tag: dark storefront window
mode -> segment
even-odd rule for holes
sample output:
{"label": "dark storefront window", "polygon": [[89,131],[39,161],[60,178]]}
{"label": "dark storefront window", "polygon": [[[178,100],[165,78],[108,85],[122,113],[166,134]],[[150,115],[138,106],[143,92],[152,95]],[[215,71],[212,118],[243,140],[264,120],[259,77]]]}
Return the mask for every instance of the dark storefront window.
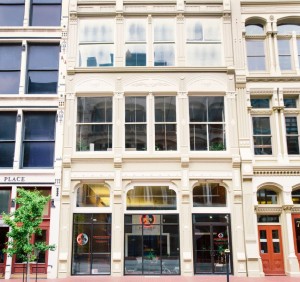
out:
{"label": "dark storefront window", "polygon": [[124,273],[128,275],[173,275],[180,274],[179,238],[179,216],[172,214],[165,215],[159,214],[139,214],[135,215],[125,215],[125,239],[124,237],[125,246]]}
{"label": "dark storefront window", "polygon": [[193,189],[193,206],[196,207],[204,206],[208,207],[212,207],[217,206],[222,207],[226,206],[226,189],[218,184],[219,183],[203,183]]}
{"label": "dark storefront window", "polygon": [[111,270],[111,219],[111,214],[74,214],[73,223],[73,239],[72,262],[72,275],[93,275],[110,274]]}

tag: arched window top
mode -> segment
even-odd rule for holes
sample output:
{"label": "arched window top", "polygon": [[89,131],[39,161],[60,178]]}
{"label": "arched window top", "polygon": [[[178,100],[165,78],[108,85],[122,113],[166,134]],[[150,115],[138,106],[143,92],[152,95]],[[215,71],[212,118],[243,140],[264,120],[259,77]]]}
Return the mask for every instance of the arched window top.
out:
{"label": "arched window top", "polygon": [[265,34],[264,27],[262,24],[247,24],[246,27],[246,35],[263,35]]}
{"label": "arched window top", "polygon": [[176,192],[172,190],[167,186],[135,186],[134,188],[128,191],[127,196],[127,209],[130,210],[175,210],[177,205],[176,204]]}
{"label": "arched window top", "polygon": [[193,192],[193,206],[196,207],[204,206],[209,207],[225,207],[226,205],[226,189],[222,186],[221,186],[217,183],[204,183],[194,187]]}
{"label": "arched window top", "polygon": [[300,188],[298,188],[292,191],[292,198],[293,204],[300,204]]}
{"label": "arched window top", "polygon": [[265,188],[261,189],[257,192],[257,200],[258,204],[278,204],[278,193],[273,190],[269,189],[263,189]]}
{"label": "arched window top", "polygon": [[78,188],[77,192],[76,207],[109,207],[110,205],[110,193],[109,188],[102,184],[83,184],[82,186]]}
{"label": "arched window top", "polygon": [[296,32],[297,35],[300,35],[300,25],[299,23],[295,24],[289,23],[285,23],[281,24],[278,24],[277,28],[278,32],[278,34],[292,34],[292,32]]}

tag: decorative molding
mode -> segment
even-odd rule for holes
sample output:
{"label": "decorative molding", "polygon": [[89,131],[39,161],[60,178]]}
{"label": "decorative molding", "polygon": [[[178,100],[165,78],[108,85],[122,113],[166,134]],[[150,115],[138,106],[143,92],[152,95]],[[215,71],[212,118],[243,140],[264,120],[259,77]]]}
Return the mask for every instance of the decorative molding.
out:
{"label": "decorative molding", "polygon": [[71,174],[71,178],[72,180],[77,179],[85,179],[83,180],[90,179],[111,179],[113,180],[115,176],[115,173],[113,172],[72,172]]}
{"label": "decorative molding", "polygon": [[300,175],[300,168],[294,169],[296,168],[282,169],[260,169],[254,168],[254,172],[253,170],[254,175],[286,175],[288,176],[293,175]]}
{"label": "decorative molding", "polygon": [[75,98],[75,93],[66,93],[66,99],[69,100],[74,100]]}
{"label": "decorative molding", "polygon": [[275,206],[270,206],[256,205],[254,208],[255,212],[258,214],[265,214],[269,215],[267,214],[277,215],[281,214],[283,209],[284,208],[276,206],[274,207]]}
{"label": "decorative molding", "polygon": [[294,109],[284,108],[283,110],[285,114],[296,114],[294,115],[299,114],[300,114],[300,109]]}
{"label": "decorative molding", "polygon": [[200,179],[198,178],[205,179],[232,179],[233,177],[233,176],[232,172],[221,172],[203,171],[190,171],[189,173],[190,179]]}
{"label": "decorative molding", "polygon": [[274,89],[272,88],[251,88],[253,89],[249,89],[249,92],[251,96],[254,95],[262,95],[267,96],[265,95],[272,96],[274,93]]}
{"label": "decorative molding", "polygon": [[300,88],[283,88],[282,91],[284,95],[300,95]]}
{"label": "decorative molding", "polygon": [[255,109],[251,108],[250,111],[252,115],[270,115],[274,112],[273,111],[272,109]]}
{"label": "decorative molding", "polygon": [[288,212],[292,212],[294,205],[283,205],[283,207],[282,207],[284,211]]}
{"label": "decorative molding", "polygon": [[292,213],[300,213],[300,206],[299,205],[297,206],[293,206],[292,211]]}
{"label": "decorative molding", "polygon": [[168,171],[170,172],[164,171],[162,172],[122,172],[122,179],[176,179],[181,179],[181,175],[182,176],[180,171],[178,172]]}
{"label": "decorative molding", "polygon": [[76,12],[71,12],[69,16],[70,25],[71,24],[76,24],[78,20],[78,17]]}

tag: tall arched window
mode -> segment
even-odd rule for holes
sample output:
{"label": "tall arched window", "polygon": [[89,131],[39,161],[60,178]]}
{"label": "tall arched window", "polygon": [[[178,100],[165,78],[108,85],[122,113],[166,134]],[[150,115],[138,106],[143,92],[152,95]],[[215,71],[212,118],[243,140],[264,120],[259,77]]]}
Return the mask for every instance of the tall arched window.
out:
{"label": "tall arched window", "polygon": [[293,204],[300,204],[300,188],[298,188],[292,191],[292,198]]}
{"label": "tall arched window", "polygon": [[218,184],[219,183],[204,183],[197,186],[193,189],[193,206],[196,207],[204,206],[211,207],[222,207],[226,206],[226,189]]}
{"label": "tall arched window", "polygon": [[266,69],[265,46],[265,33],[263,25],[259,24],[247,24],[246,27],[246,42],[247,56],[248,70],[251,71],[265,71]]}
{"label": "tall arched window", "polygon": [[258,204],[278,204],[278,193],[270,189],[260,189],[257,193],[257,200]]}
{"label": "tall arched window", "polygon": [[109,207],[110,205],[110,193],[109,188],[102,184],[83,184],[77,191],[76,207]]}

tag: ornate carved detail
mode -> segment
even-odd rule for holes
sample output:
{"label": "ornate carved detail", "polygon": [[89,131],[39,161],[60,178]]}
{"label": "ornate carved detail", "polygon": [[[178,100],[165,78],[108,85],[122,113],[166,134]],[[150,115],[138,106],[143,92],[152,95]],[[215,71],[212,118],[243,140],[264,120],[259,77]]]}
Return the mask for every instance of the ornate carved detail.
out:
{"label": "ornate carved detail", "polygon": [[300,169],[267,169],[264,170],[260,169],[255,169],[254,167],[254,175],[300,175]]}
{"label": "ornate carved detail", "polygon": [[111,179],[113,180],[115,176],[115,173],[111,172],[99,173],[101,172],[72,172],[71,175],[71,179]]}
{"label": "ornate carved detail", "polygon": [[177,18],[177,23],[182,24],[180,23],[184,23],[185,18],[184,17],[182,14],[178,14],[180,15],[177,15],[176,20]]}
{"label": "ornate carved detail", "polygon": [[176,178],[177,179],[181,179],[181,172],[123,172],[122,175],[122,179],[150,179],[172,179]]}
{"label": "ornate carved detail", "polygon": [[57,116],[59,123],[62,123],[64,116],[64,111],[63,110],[59,110],[57,114]]}
{"label": "ornate carved detail", "polygon": [[118,92],[114,92],[114,96],[119,99],[122,99],[124,95],[124,92],[122,92],[116,91]]}
{"label": "ornate carved detail", "polygon": [[278,214],[278,215],[282,213],[283,208],[282,207],[274,206],[276,207],[272,206],[266,206],[256,205],[254,209],[257,214],[271,214],[273,215]]}
{"label": "ornate carved detail", "polygon": [[116,24],[122,24],[124,22],[124,18],[122,14],[118,14],[116,17]]}
{"label": "ornate carved detail", "polygon": [[250,89],[250,95],[266,95],[270,96],[273,95],[274,91],[274,89],[270,88],[253,88],[255,89]]}
{"label": "ornate carved detail", "polygon": [[73,24],[77,23],[78,19],[77,13],[75,12],[71,12],[69,18],[71,24]]}
{"label": "ornate carved detail", "polygon": [[295,205],[283,205],[283,207],[282,207],[284,211],[289,212],[291,212],[294,206]]}
{"label": "ornate carved detail", "polygon": [[69,100],[74,100],[75,98],[75,93],[66,93],[66,99]]}
{"label": "ornate carved detail", "polygon": [[273,111],[271,110],[273,109],[255,109],[251,108],[250,111],[252,115],[271,115]]}
{"label": "ornate carved detail", "polygon": [[180,99],[181,98],[187,98],[188,96],[188,92],[182,91],[181,91],[177,92],[177,93]]}
{"label": "ornate carved detail", "polygon": [[300,206],[294,206],[292,209],[292,213],[300,213]]}
{"label": "ornate carved detail", "polygon": [[192,171],[189,173],[190,179],[199,178],[204,179],[202,178],[211,179],[231,179],[233,176],[232,172],[220,172],[204,171],[199,172],[201,171],[194,172],[196,171]]}
{"label": "ornate carved detail", "polygon": [[296,114],[294,115],[299,114],[300,114],[300,109],[284,109],[284,113],[287,114]]}
{"label": "ornate carved detail", "polygon": [[233,99],[235,99],[237,95],[237,93],[232,91],[230,92],[226,92],[226,98]]}

